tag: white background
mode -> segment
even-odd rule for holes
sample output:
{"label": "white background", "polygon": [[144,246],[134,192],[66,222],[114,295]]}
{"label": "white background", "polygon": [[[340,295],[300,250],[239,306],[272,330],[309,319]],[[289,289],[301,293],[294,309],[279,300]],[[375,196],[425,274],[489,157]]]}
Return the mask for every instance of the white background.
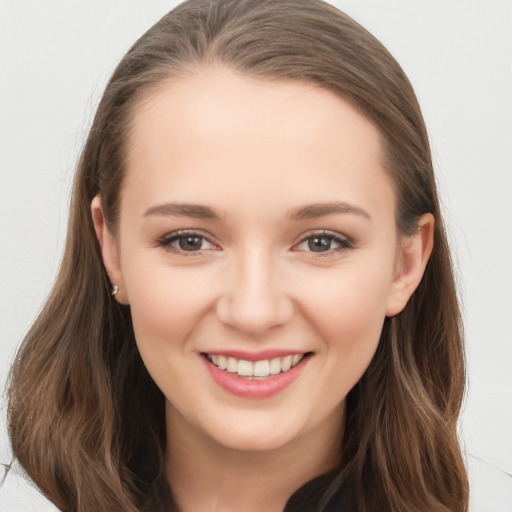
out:
{"label": "white background", "polygon": [[[334,2],[377,36],[399,60],[412,81],[423,108],[430,133],[443,206],[454,250],[467,332],[469,391],[461,428],[472,484],[472,510],[476,512],[512,512],[512,503],[512,142],[512,2],[508,0],[345,0]],[[106,81],[118,61],[137,37],[178,2],[158,0],[0,0],[0,382],[2,386],[14,351],[39,310],[55,278],[64,244],[70,185],[78,153]],[[0,461],[8,461],[8,446],[2,420],[0,431]]]}

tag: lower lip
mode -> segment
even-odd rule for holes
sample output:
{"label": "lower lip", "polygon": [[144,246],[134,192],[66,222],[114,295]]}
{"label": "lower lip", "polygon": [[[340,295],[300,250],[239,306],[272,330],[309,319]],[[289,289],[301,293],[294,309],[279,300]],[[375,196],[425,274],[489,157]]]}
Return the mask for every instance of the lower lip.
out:
{"label": "lower lip", "polygon": [[271,397],[281,392],[293,383],[299,376],[309,360],[309,356],[304,357],[298,364],[286,372],[271,376],[264,380],[249,380],[241,377],[237,374],[228,372],[220,369],[214,365],[205,357],[201,356],[208,371],[215,382],[226,391],[238,397],[254,399],[261,399]]}

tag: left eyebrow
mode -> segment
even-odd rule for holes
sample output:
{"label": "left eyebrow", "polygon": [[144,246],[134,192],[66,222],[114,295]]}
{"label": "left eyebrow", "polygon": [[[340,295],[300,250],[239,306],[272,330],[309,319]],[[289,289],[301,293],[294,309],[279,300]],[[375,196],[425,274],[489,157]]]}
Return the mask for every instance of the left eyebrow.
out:
{"label": "left eyebrow", "polygon": [[314,218],[336,214],[350,214],[360,216],[371,221],[371,217],[367,211],[357,206],[344,202],[330,202],[328,203],[319,203],[308,205],[290,210],[288,213],[289,218],[293,220],[301,220]]}
{"label": "left eyebrow", "polygon": [[183,216],[187,217],[208,219],[221,220],[221,216],[214,209],[207,206],[194,204],[182,203],[163,203],[152,206],[143,213],[142,217],[155,216]]}

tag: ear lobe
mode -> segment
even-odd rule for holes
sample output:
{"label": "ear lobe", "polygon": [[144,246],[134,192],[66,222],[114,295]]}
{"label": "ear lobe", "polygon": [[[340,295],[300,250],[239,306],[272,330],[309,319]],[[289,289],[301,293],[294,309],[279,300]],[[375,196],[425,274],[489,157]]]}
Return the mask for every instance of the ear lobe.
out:
{"label": "ear lobe", "polygon": [[386,307],[386,316],[390,317],[396,315],[402,311],[406,305],[409,299],[419,284],[422,278],[433,248],[435,219],[432,214],[428,213],[420,217],[418,224],[418,230],[412,235],[402,239],[397,260],[397,272],[392,284]]}
{"label": "ear lobe", "polygon": [[121,304],[128,304],[120,262],[119,247],[116,239],[109,229],[104,218],[100,196],[96,195],[91,202],[91,210],[94,227],[101,251],[104,265],[112,285],[118,286],[118,291],[114,298]]}

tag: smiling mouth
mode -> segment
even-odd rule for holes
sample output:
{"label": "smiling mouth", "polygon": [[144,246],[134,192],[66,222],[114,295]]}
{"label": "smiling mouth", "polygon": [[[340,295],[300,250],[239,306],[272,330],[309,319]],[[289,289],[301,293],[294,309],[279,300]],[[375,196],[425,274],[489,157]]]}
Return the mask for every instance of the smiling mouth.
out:
{"label": "smiling mouth", "polygon": [[248,380],[265,380],[274,376],[287,372],[301,362],[303,359],[312,353],[307,353],[297,354],[256,361],[254,362],[227,356],[205,353],[202,354],[212,365],[222,370]]}

